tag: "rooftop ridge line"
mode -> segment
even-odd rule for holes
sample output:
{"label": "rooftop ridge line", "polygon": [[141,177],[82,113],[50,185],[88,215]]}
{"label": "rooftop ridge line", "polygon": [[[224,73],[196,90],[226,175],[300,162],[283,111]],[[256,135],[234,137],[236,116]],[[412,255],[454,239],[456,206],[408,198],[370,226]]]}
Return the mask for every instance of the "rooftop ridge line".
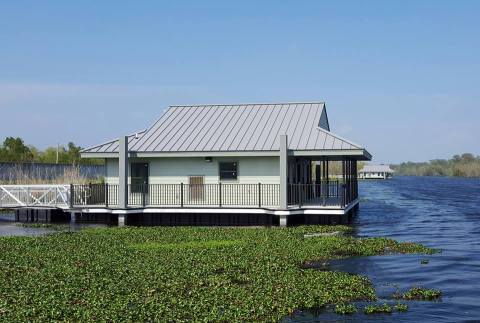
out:
{"label": "rooftop ridge line", "polygon": [[250,103],[230,104],[200,104],[180,105],[170,105],[169,107],[173,108],[178,107],[176,108],[186,107],[190,107],[211,106],[246,106],[253,105],[251,106],[260,105],[284,105],[305,104],[325,104],[325,102],[323,101],[314,101],[310,102],[285,102],[265,103]]}

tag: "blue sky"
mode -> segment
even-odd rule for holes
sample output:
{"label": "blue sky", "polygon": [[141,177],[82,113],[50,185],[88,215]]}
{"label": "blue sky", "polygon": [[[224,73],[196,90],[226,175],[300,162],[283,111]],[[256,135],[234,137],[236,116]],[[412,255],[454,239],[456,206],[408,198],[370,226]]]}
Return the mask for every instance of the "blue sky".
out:
{"label": "blue sky", "polygon": [[326,101],[332,131],[363,145],[374,155],[376,162],[422,161],[465,152],[480,154],[480,18],[480,1],[167,1],[19,1],[2,2],[0,14],[0,137],[20,136],[28,143],[42,148],[71,141],[86,147],[147,127],[171,104]]}

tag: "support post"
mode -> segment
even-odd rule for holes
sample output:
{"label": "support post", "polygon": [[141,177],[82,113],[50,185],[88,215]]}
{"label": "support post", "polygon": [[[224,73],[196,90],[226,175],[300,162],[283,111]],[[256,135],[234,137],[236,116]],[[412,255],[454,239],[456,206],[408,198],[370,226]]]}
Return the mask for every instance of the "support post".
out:
{"label": "support post", "polygon": [[[119,208],[123,209],[127,209],[128,205],[128,137],[124,136],[119,139],[119,196],[118,200]],[[120,216],[119,219],[120,222]]]}
{"label": "support post", "polygon": [[72,184],[70,184],[70,208],[72,209],[74,206],[74,185]]}
{"label": "support post", "polygon": [[181,193],[181,206],[183,209],[184,205],[184,186],[183,181],[180,185]]}
{"label": "support post", "polygon": [[109,206],[109,184],[107,183],[105,183],[105,205],[107,209]]}
{"label": "support post", "polygon": [[288,140],[287,135],[280,135],[280,193],[280,208],[284,210],[288,209],[288,186],[287,188],[288,182]]}
{"label": "support post", "polygon": [[222,205],[222,184],[220,181],[218,186],[219,192],[219,206],[221,209]]}
{"label": "support post", "polygon": [[261,198],[261,184],[259,181],[258,186],[258,207],[261,208],[262,199]]}
{"label": "support post", "polygon": [[146,198],[147,186],[146,188],[147,184],[145,183],[143,183],[142,186],[142,206],[145,207],[146,207]]}
{"label": "support post", "polygon": [[76,222],[76,213],[74,212],[70,212],[70,224],[75,224]]}
{"label": "support post", "polygon": [[329,178],[329,161],[327,158],[326,163],[326,197],[328,198],[330,197]]}
{"label": "support post", "polygon": [[118,217],[118,226],[121,227],[125,226],[126,218],[127,215],[125,214],[119,214]]}

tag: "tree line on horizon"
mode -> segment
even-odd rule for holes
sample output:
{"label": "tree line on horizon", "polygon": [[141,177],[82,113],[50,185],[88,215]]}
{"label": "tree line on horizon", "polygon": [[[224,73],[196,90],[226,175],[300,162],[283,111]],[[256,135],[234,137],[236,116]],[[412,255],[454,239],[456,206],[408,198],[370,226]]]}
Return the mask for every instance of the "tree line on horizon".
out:
{"label": "tree line on horizon", "polygon": [[[57,163],[62,164],[78,165],[82,164],[89,165],[97,165],[105,163],[102,159],[82,159],[80,155],[81,147],[76,145],[72,142],[69,142],[66,147],[62,145],[55,147],[49,147],[44,150],[40,150],[31,145],[26,145],[23,139],[16,137],[7,137],[0,146],[0,162],[23,163],[48,163],[53,164]],[[57,150],[58,152],[58,160],[57,157]]]}
{"label": "tree line on horizon", "polygon": [[411,176],[441,176],[464,177],[480,177],[480,156],[475,156],[470,153],[465,153],[461,155],[455,155],[450,159],[435,159],[428,162],[405,162],[398,165],[392,165],[392,169],[395,169],[396,175]]}

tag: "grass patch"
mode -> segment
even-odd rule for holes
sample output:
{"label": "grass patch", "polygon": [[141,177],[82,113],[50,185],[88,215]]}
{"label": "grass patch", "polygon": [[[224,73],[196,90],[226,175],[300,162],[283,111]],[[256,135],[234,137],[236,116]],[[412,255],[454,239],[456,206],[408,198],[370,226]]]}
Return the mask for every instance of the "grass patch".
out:
{"label": "grass patch", "polygon": [[347,273],[302,269],[301,264],[351,256],[365,256],[398,252],[403,253],[418,252],[429,253],[431,250],[420,245],[400,243],[384,238],[358,239],[347,236],[329,236],[304,239],[304,234],[311,232],[347,232],[350,228],[342,226],[314,226],[310,227],[257,229],[247,228],[195,228],[191,227],[123,228],[90,228],[71,234],[65,232],[39,237],[0,237],[0,282],[0,320],[5,321],[241,321],[278,321],[299,309],[315,309],[330,305],[376,300],[375,290],[367,278]]}

